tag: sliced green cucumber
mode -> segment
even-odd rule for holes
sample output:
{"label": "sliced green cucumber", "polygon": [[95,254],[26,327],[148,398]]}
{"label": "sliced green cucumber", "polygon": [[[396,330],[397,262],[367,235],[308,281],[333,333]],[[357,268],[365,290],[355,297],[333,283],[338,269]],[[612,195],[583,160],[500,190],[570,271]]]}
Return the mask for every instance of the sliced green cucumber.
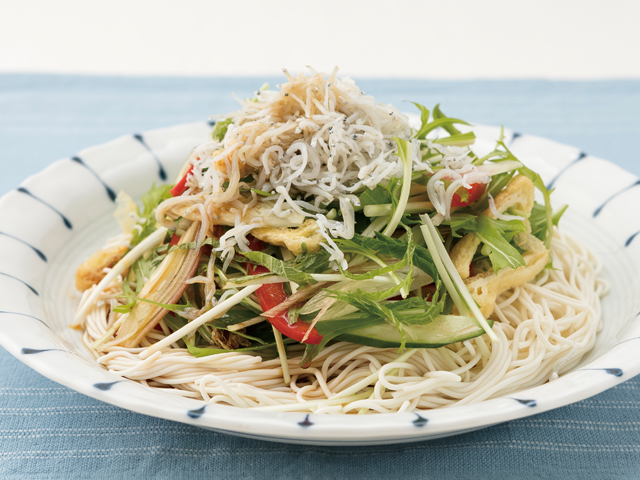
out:
{"label": "sliced green cucumber", "polygon": [[[438,348],[453,343],[470,339],[481,335],[485,333],[475,318],[466,316],[444,315],[425,325],[404,325],[406,344],[407,348]],[[380,348],[395,348],[400,347],[401,337],[396,327],[386,323],[375,325],[353,330],[337,336],[336,340],[343,341]],[[493,326],[493,322],[489,320],[489,325]]]}

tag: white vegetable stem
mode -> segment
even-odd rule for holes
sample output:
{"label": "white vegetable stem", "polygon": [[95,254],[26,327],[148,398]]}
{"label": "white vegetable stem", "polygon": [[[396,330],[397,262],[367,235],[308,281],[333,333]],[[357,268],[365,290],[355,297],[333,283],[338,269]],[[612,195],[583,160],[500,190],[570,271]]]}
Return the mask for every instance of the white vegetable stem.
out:
{"label": "white vegetable stem", "polygon": [[[286,350],[281,333],[273,326],[272,327],[273,331],[278,353],[281,363],[283,378],[285,384],[289,384],[291,380]],[[294,257],[293,253],[285,247],[281,247],[282,259],[286,261],[292,260]],[[294,282],[290,282],[291,293],[293,294],[297,291],[298,285]]]}
{"label": "white vegetable stem", "polygon": [[122,274],[145,253],[159,244],[164,238],[168,230],[166,227],[160,227],[154,232],[137,245],[121,259],[101,281],[100,281],[91,294],[85,301],[77,312],[69,327],[78,328],[83,322],[89,310],[99,296],[118,275]]}
{"label": "white vegetable stem", "polygon": [[258,316],[244,322],[238,323],[239,324],[229,325],[227,328],[228,330],[233,332],[238,331],[250,326],[266,321],[266,317]]}
{"label": "white vegetable stem", "polygon": [[[435,265],[444,283],[447,290],[450,294],[455,305],[461,315],[467,315],[470,313],[461,297],[452,280],[443,262],[441,257],[438,253],[435,241],[432,237],[430,229],[425,225],[420,227],[428,249],[432,254],[432,256]],[[437,232],[435,234],[437,237]]]}
{"label": "white vegetable stem", "polygon": [[439,237],[436,229],[428,215],[421,215],[420,218],[424,224],[421,228],[425,240],[447,289],[460,313],[464,315],[458,302],[463,300],[465,308],[464,310],[470,311],[493,342],[499,342],[498,338],[492,330],[487,321],[480,311],[456,269]]}
{"label": "white vegetable stem", "polygon": [[485,163],[478,166],[477,170],[488,175],[493,176],[498,174],[507,172],[521,168],[523,166],[521,162],[513,160],[506,160],[501,162]]}
{"label": "white vegetable stem", "polygon": [[403,164],[403,173],[401,193],[397,207],[389,223],[383,232],[384,236],[389,236],[394,233],[403,215],[410,194],[412,173],[412,143],[394,136],[398,150],[398,155],[401,159]]}
{"label": "white vegetable stem", "polygon": [[[391,214],[393,205],[391,204],[379,204],[377,205],[368,205],[364,207],[363,212],[366,217],[376,217],[387,216]],[[425,201],[423,202],[408,202],[405,207],[403,213],[407,214],[423,213],[435,210],[431,202]]]}
{"label": "white vegetable stem", "polygon": [[214,307],[165,338],[152,345],[138,355],[141,359],[145,359],[154,353],[170,345],[196,330],[202,325],[216,318],[224,313],[233,306],[241,302],[241,300],[248,296],[258,289],[260,285],[253,285],[247,287],[218,304]]}
{"label": "white vegetable stem", "polygon": [[375,232],[380,231],[386,224],[388,220],[384,217],[378,217],[370,223],[370,225],[363,231],[362,236],[368,237],[372,238],[375,237]]}
{"label": "white vegetable stem", "polygon": [[288,364],[287,356],[285,346],[283,341],[282,334],[272,325],[273,332],[275,339],[278,353],[281,363],[283,379],[285,384],[289,384],[291,380]]}
{"label": "white vegetable stem", "polygon": [[[230,282],[226,283],[222,288],[223,289],[235,288],[248,286],[259,285],[257,286],[268,284],[289,282],[287,278],[280,276],[268,276],[257,278],[257,279],[237,284]],[[311,277],[318,282],[337,282],[350,280],[349,278],[341,274],[310,274]],[[385,276],[376,276],[370,279],[375,282],[388,283],[392,283],[394,282]]]}

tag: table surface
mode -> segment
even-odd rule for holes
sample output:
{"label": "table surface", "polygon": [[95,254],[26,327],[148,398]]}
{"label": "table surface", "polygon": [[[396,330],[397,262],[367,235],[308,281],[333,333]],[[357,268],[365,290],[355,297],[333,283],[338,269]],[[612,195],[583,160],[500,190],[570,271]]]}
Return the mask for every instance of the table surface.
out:
{"label": "table surface", "polygon": [[[448,439],[391,446],[361,447],[320,447],[277,444],[239,438],[134,413],[91,399],[40,376],[0,348],[0,478],[96,478],[128,478],[144,474],[148,478],[316,478],[486,478],[503,479],[520,478],[640,478],[640,376],[593,398],[549,412]],[[265,79],[243,78],[136,78],[35,75],[0,75],[0,195],[16,187],[27,177],[59,158],[71,157],[77,151],[122,135],[170,125],[206,119],[210,114],[230,111],[237,107],[230,93],[247,98]],[[580,147],[583,151],[612,161],[640,176],[636,141],[640,140],[640,81],[573,82],[525,81],[470,81],[364,80],[357,83],[383,103],[392,103],[410,112],[409,99],[430,106],[439,102],[447,114],[485,124],[502,124],[523,133],[538,135]],[[273,86],[281,79],[268,79]]]}

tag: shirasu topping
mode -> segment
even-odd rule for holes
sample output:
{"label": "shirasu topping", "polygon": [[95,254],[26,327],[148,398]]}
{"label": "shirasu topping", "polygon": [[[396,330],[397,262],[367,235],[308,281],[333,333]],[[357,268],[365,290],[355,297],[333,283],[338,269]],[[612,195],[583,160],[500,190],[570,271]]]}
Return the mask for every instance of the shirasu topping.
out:
{"label": "shirasu topping", "polygon": [[[488,184],[491,180],[490,175],[479,170],[477,166],[472,163],[473,159],[469,156],[470,150],[466,148],[454,146],[444,146],[431,142],[427,142],[427,148],[439,153],[439,166],[443,167],[430,178],[427,184],[427,193],[437,213],[432,220],[437,225],[444,220],[451,220],[451,207],[453,196],[460,188],[470,189],[472,184]],[[447,187],[445,180],[450,183]]]}
{"label": "shirasu topping", "polygon": [[[336,78],[337,70],[328,75],[311,71],[310,75],[292,76],[285,70],[288,81],[277,90],[261,89],[252,100],[240,101],[242,109],[217,118],[229,123],[226,133],[220,140],[214,139],[196,148],[189,159],[193,167],[184,196],[191,197],[188,209],[199,211],[204,223],[216,223],[221,209],[232,213],[235,218],[234,226],[222,236],[218,249],[223,252],[223,271],[233,257],[235,249],[248,250],[247,234],[256,227],[277,225],[269,220],[311,217],[316,220],[319,231],[326,241],[322,246],[331,253],[335,265],[345,266],[344,256],[333,241],[336,237],[351,238],[355,230],[355,207],[359,206],[358,194],[403,175],[402,161],[394,154],[397,150],[393,136],[408,140],[412,134],[408,118],[392,106],[378,103],[359,89],[350,78]],[[413,139],[412,170],[434,172],[427,185],[426,191],[437,212],[434,223],[450,219],[452,198],[457,191],[477,183],[489,183],[491,177],[473,164],[468,148],[440,145],[427,140],[423,145]],[[244,219],[246,212],[259,204],[268,205],[271,219],[262,216]],[[328,205],[339,204],[341,218],[337,219],[327,215]],[[432,163],[423,160],[424,152],[430,152]]]}
{"label": "shirasu topping", "polygon": [[521,221],[525,221],[526,219],[525,217],[517,215],[506,214],[499,212],[496,207],[494,199],[492,195],[488,193],[488,201],[489,209],[494,218],[501,220],[507,221],[516,220]]}
{"label": "shirasu topping", "polygon": [[[402,173],[402,162],[392,154],[397,150],[392,137],[409,138],[411,131],[407,117],[391,106],[376,103],[373,97],[365,94],[348,78],[337,79],[335,70],[330,76],[312,71],[311,75],[293,77],[285,70],[288,81],[277,90],[260,90],[254,99],[241,102],[243,109],[220,117],[232,120],[222,141],[213,140],[197,148],[192,155],[193,172],[186,195],[197,192],[204,193],[206,210],[210,212],[223,205],[234,208],[241,214],[249,202],[256,202],[256,192],[243,195],[250,188],[240,180],[250,174],[254,175],[253,187],[273,194],[260,200],[272,204],[271,212],[282,218],[293,211],[315,219],[327,243],[326,248],[335,255],[335,261],[341,262],[344,258],[329,236],[349,238],[353,236],[355,223],[354,206],[360,205],[356,193],[384,182]],[[250,225],[242,224],[239,214],[235,227],[223,237],[220,249],[229,251],[234,239],[240,249],[247,248],[243,237],[254,227],[262,224],[258,221]],[[342,221],[326,219],[326,207],[335,200],[340,204]]]}

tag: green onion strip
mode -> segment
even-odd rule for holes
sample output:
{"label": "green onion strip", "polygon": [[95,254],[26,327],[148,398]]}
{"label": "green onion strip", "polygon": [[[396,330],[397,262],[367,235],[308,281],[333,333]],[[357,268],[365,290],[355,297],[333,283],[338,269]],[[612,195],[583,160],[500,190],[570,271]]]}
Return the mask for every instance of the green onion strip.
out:
{"label": "green onion strip", "polygon": [[460,314],[465,315],[470,311],[493,342],[498,342],[499,340],[480,311],[475,301],[467,289],[451,260],[444,246],[440,240],[436,229],[428,215],[421,215],[420,217],[424,224],[421,229],[429,250],[431,253],[440,275]]}

